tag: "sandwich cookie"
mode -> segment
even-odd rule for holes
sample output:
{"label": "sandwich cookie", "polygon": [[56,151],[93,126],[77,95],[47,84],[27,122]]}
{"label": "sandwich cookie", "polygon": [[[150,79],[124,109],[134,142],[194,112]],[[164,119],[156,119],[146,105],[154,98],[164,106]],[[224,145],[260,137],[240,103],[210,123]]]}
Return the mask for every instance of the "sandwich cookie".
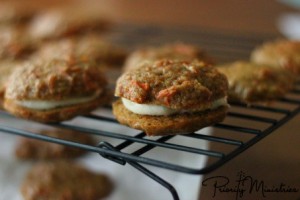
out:
{"label": "sandwich cookie", "polygon": [[123,71],[126,71],[138,68],[141,64],[142,67],[143,62],[152,62],[163,59],[174,60],[187,60],[191,61],[196,59],[202,61],[203,61],[209,64],[213,64],[214,63],[212,58],[202,49],[196,46],[190,44],[180,43],[175,43],[171,44],[166,44],[161,46],[155,47],[146,47],[139,49],[136,50],[131,53],[126,60],[124,66]]}
{"label": "sandwich cookie", "polygon": [[106,89],[107,81],[101,70],[93,64],[86,62],[69,63],[62,60],[55,60],[43,63],[27,63],[23,66],[16,69],[11,75],[7,83],[4,99],[4,108],[11,113],[22,118],[48,123],[68,120],[80,114],[85,114],[110,101],[111,96],[107,95]]}
{"label": "sandwich cookie", "polygon": [[51,10],[45,11],[40,14],[35,16],[29,26],[29,35],[34,38],[38,40],[46,40],[72,36],[73,35],[80,35],[92,32],[100,33],[106,30],[111,26],[111,22],[106,18],[98,13],[90,12],[83,12],[82,10],[66,9],[53,9]]}
{"label": "sandwich cookie", "polygon": [[260,64],[270,65],[270,66],[282,68],[292,72],[299,76],[300,72],[300,41],[280,39],[278,40],[266,42],[260,46],[259,46],[252,51],[251,56],[251,61]]}
{"label": "sandwich cookie", "polygon": [[218,70],[227,76],[229,84],[229,88],[228,95],[229,101],[234,102],[252,103],[257,102],[268,102],[282,97],[292,88],[293,84],[293,78],[292,74],[288,71],[281,68],[275,68],[268,65],[263,64],[259,64],[243,61],[238,61],[233,63],[217,66]]}
{"label": "sandwich cookie", "polygon": [[228,109],[227,98],[228,83],[226,77],[211,66],[199,61],[180,61],[162,60],[151,64],[147,63],[143,67],[125,73],[118,79],[114,95],[121,98],[113,104],[113,113],[118,121],[133,128],[145,131],[147,135],[166,135],[173,134],[190,133],[204,127],[214,124],[223,120]]}
{"label": "sandwich cookie", "polygon": [[53,41],[45,42],[39,49],[32,57],[33,60],[45,60],[62,59],[71,62],[75,60],[88,61],[95,62],[98,64],[103,64],[108,65],[113,67],[122,65],[128,53],[122,48],[118,46],[112,44],[104,40],[104,38],[98,35],[94,34],[90,34],[82,36],[78,37],[71,37]]}
{"label": "sandwich cookie", "polygon": [[0,24],[23,24],[27,23],[32,19],[35,14],[34,6],[30,5],[31,3],[28,2],[25,7],[22,3],[17,2],[5,1],[1,1],[0,4]]}

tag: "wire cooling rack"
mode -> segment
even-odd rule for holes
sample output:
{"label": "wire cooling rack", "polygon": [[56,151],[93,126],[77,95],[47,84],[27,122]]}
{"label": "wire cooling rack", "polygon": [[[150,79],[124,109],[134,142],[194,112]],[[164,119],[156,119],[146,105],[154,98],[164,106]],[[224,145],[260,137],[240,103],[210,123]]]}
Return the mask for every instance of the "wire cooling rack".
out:
{"label": "wire cooling rack", "polygon": [[[23,136],[31,138],[78,148],[97,153],[104,157],[122,165],[129,164],[154,180],[170,191],[175,200],[179,199],[177,192],[173,186],[145,167],[150,165],[179,172],[198,175],[208,173],[220,167],[283,125],[300,112],[300,84],[297,84],[294,90],[290,92],[287,96],[268,105],[258,104],[250,106],[243,104],[232,104],[228,114],[224,121],[213,126],[214,133],[218,133],[223,136],[207,135],[202,129],[194,133],[173,136],[175,135],[160,137],[148,137],[142,132],[135,131],[134,133],[126,134],[109,130],[87,127],[77,123],[69,123],[67,122],[47,125],[55,128],[64,129],[69,129],[83,133],[109,138],[118,142],[108,142],[104,140],[100,142],[97,146],[88,145],[41,135],[31,131],[16,128],[13,124],[8,124],[0,125],[0,132]],[[268,39],[273,39],[267,36],[259,36],[235,34],[228,34],[215,31],[210,31],[192,30],[177,28],[165,28],[129,25],[119,25],[110,36],[113,41],[130,49],[142,45],[157,45],[165,42],[182,41],[198,45],[205,49],[220,62],[233,61],[239,59],[247,59],[251,50],[257,45]],[[164,160],[159,160],[154,157],[147,157],[147,153],[155,150],[159,148],[182,152],[196,156],[210,157],[213,161],[201,168],[197,168],[197,166],[184,166],[167,160],[168,156],[166,155]],[[200,141],[207,141],[211,143],[219,143],[226,146],[231,146],[230,151],[226,152],[216,149],[206,149],[196,146],[189,146],[171,142],[173,139],[182,137]],[[81,120],[105,123],[111,126],[120,126],[111,114],[111,108],[103,108],[102,111],[79,117]],[[4,111],[0,111],[0,119],[9,118],[15,118]],[[140,146],[132,151],[125,150],[137,144]],[[18,119],[14,119],[20,122],[24,120]]]}

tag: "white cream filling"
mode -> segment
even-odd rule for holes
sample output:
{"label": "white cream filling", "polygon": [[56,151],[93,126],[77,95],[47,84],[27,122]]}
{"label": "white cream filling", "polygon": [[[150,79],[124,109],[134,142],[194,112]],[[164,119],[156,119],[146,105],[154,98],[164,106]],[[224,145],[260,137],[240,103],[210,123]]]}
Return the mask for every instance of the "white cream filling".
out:
{"label": "white cream filling", "polygon": [[16,103],[21,106],[26,108],[38,110],[47,110],[65,106],[69,106],[78,104],[85,103],[91,101],[95,99],[100,95],[102,91],[100,90],[95,93],[95,94],[91,96],[85,97],[72,98],[58,101],[49,101],[37,100],[33,100],[17,101]]}
{"label": "white cream filling", "polygon": [[[129,110],[134,113],[142,115],[153,115],[158,116],[169,115],[177,113],[183,112],[185,111],[172,109],[164,106],[147,104],[139,104],[131,101],[125,98],[122,98],[123,105]],[[227,106],[227,98],[225,97],[212,102],[211,106],[207,109],[206,108],[202,110],[197,110],[197,112],[207,110],[213,110],[221,106]]]}

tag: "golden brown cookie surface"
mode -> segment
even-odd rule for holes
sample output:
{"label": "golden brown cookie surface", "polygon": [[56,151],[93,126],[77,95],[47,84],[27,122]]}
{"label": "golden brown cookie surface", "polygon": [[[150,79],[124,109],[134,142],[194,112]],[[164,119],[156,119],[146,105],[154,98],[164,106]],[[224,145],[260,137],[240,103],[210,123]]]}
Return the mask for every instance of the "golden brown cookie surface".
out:
{"label": "golden brown cookie surface", "polygon": [[84,114],[110,101],[111,97],[108,94],[106,87],[107,82],[100,69],[95,66],[85,62],[71,63],[73,64],[60,60],[54,60],[47,63],[28,63],[21,67],[15,70],[8,80],[7,87],[5,93],[4,107],[11,113],[24,118],[44,122],[56,122],[70,119],[80,114]]}
{"label": "golden brown cookie surface", "polygon": [[91,63],[85,62],[80,62],[72,64],[62,60],[53,60],[42,63],[26,63],[21,67],[14,71],[9,80],[5,98],[9,99],[22,100],[24,99],[29,100],[60,100],[72,97],[78,97],[88,95],[93,95],[98,90],[104,89],[107,81],[103,75],[101,70]]}
{"label": "golden brown cookie surface", "polygon": [[[36,140],[28,138],[20,138],[19,142],[15,151],[15,155],[20,159],[25,160],[30,160],[34,159],[41,160],[39,159],[46,160],[54,160],[62,158],[69,159],[75,158],[83,155],[86,151],[76,148],[68,147],[64,145],[61,145],[53,143]],[[77,142],[82,144],[93,145],[95,143],[90,135],[76,132],[69,130],[64,130],[57,129],[53,130],[43,130],[39,131],[39,134],[61,139],[69,141]]]}
{"label": "golden brown cookie surface", "polygon": [[121,65],[123,62],[127,54],[127,52],[122,48],[112,44],[105,40],[100,36],[95,34],[85,35],[86,36],[66,38],[54,41],[48,42],[41,46],[39,50],[33,57],[34,60],[46,60],[61,59],[66,60],[71,62],[75,60],[79,60],[96,62],[97,64],[116,65]]}
{"label": "golden brown cookie surface", "polygon": [[229,85],[229,91],[228,93],[230,101],[238,101],[247,103],[256,102],[265,102],[273,100],[277,98],[283,97],[292,87],[294,82],[292,74],[288,71],[284,70],[280,68],[276,68],[266,65],[242,61],[232,63],[218,66],[218,70],[226,75],[228,79]]}
{"label": "golden brown cookie surface", "polygon": [[[15,68],[19,66],[20,63],[12,61],[1,61],[0,64],[0,102],[3,101],[5,90],[6,84],[9,77],[12,72],[13,72]],[[1,106],[3,104],[0,104],[0,108]]]}
{"label": "golden brown cookie surface", "polygon": [[32,41],[28,36],[25,31],[24,27],[20,26],[12,25],[1,25],[0,28],[0,58],[3,59],[22,59],[27,57],[35,50],[35,46]]}
{"label": "golden brown cookie surface", "polygon": [[54,39],[91,32],[101,32],[107,29],[111,24],[111,22],[103,16],[100,16],[99,13],[93,13],[83,12],[80,10],[69,9],[63,8],[65,9],[54,9],[45,11],[36,16],[33,20],[29,28],[29,33],[33,39],[34,38],[42,40],[49,39]]}
{"label": "golden brown cookie surface", "polygon": [[219,122],[225,118],[228,106],[226,98],[228,86],[227,78],[213,67],[202,62],[196,61],[160,60],[152,64],[149,63],[142,67],[135,70],[131,70],[125,73],[118,79],[116,88],[115,95],[122,98],[113,104],[113,113],[118,121],[122,124],[145,131],[147,135],[157,135],[180,134],[195,131],[206,126]]}
{"label": "golden brown cookie surface", "polygon": [[30,5],[25,6],[21,4],[16,2],[6,1],[1,1],[0,4],[0,23],[3,24],[21,24],[26,23],[34,16],[35,12],[34,10],[30,8]]}
{"label": "golden brown cookie surface", "polygon": [[145,62],[152,62],[163,59],[176,60],[187,60],[191,61],[196,59],[207,63],[212,64],[213,62],[212,58],[203,50],[193,45],[181,43],[175,43],[173,44],[166,44],[161,46],[155,47],[147,47],[135,50],[135,51],[130,54],[126,60],[123,71],[126,71],[138,68],[139,66]]}
{"label": "golden brown cookie surface", "polygon": [[158,61],[153,64],[146,64],[141,68],[124,73],[118,80],[116,88],[115,95],[119,97],[123,97],[137,103],[144,104],[154,104],[166,106],[175,109],[195,110],[200,109],[218,99],[226,96],[228,84],[225,76],[217,71],[216,69],[199,61],[181,61],[161,60],[163,61]]}
{"label": "golden brown cookie surface", "polygon": [[111,193],[113,189],[113,185],[110,179],[105,175],[91,172],[84,168],[72,162],[62,161],[52,161],[50,162],[43,162],[35,164],[30,170],[24,180],[21,187],[21,192],[25,200],[51,199],[60,200],[73,200],[77,199],[92,200],[99,199],[103,198],[107,196]]}
{"label": "golden brown cookie surface", "polygon": [[117,101],[113,103],[113,113],[118,121],[122,124],[127,125],[133,128],[145,131],[148,136],[152,136],[178,134],[182,134],[191,133],[205,127],[212,125],[221,121],[225,118],[228,108],[227,106],[223,106],[218,108],[214,110],[209,110],[202,112],[176,114],[168,116],[160,116],[142,115],[136,114],[132,112],[125,108],[121,100],[117,100]]}
{"label": "golden brown cookie surface", "polygon": [[251,61],[252,61],[259,64],[264,64],[269,65],[274,67],[278,67],[286,69],[294,73],[299,74],[300,74],[300,41],[292,40],[286,40],[282,39],[280,40],[279,40],[267,42],[256,48],[251,54]]}

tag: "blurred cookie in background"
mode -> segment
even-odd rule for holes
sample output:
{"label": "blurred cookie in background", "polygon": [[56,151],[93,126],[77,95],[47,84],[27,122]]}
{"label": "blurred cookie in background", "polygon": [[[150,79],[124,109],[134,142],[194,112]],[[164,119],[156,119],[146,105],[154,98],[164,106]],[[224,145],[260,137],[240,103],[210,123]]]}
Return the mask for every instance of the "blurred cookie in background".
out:
{"label": "blurred cookie in background", "polygon": [[92,200],[101,199],[110,195],[113,190],[113,184],[109,177],[105,174],[92,172],[80,165],[70,161],[56,161],[42,162],[36,163],[28,172],[22,183],[21,188],[21,192],[25,200],[49,199],[62,200],[73,200],[77,199]]}
{"label": "blurred cookie in background", "polygon": [[27,23],[33,18],[36,13],[36,10],[31,7],[30,4],[24,4],[19,2],[5,1],[1,1],[0,4],[0,24],[22,24]]}
{"label": "blurred cookie in background", "polygon": [[[88,152],[81,149],[73,147],[69,147],[65,145],[57,144],[40,140],[32,139],[28,138],[20,137],[15,152],[16,157],[23,160],[48,160],[67,159],[71,159],[76,158],[83,155]],[[88,145],[95,145],[95,142],[92,136],[84,133],[81,133],[70,130],[64,129],[51,129],[47,130],[39,130],[38,134],[60,139]]]}
{"label": "blurred cookie in background", "polygon": [[145,62],[154,62],[161,59],[176,60],[184,60],[188,61],[197,60],[202,61],[208,64],[213,64],[214,62],[212,58],[202,49],[194,45],[177,42],[177,43],[166,44],[159,46],[155,47],[153,46],[140,48],[132,52],[127,58],[124,66],[123,71],[127,71],[138,68]]}
{"label": "blurred cookie in background", "polygon": [[41,45],[38,51],[30,58],[33,60],[49,60],[58,59],[65,60],[71,62],[75,60],[79,60],[88,61],[110,65],[122,65],[127,55],[127,51],[124,49],[105,40],[102,36],[94,34],[88,34],[88,35],[73,37],[65,38],[53,41],[46,42]]}
{"label": "blurred cookie in background", "polygon": [[294,81],[292,73],[281,68],[275,68],[271,66],[264,64],[259,64],[253,63],[246,61],[236,61],[238,62],[230,63],[226,64],[217,66],[217,69],[227,77],[229,84],[228,98],[229,102],[241,102],[250,104],[256,102],[268,102],[282,97],[292,89]]}
{"label": "blurred cookie in background", "polygon": [[74,35],[78,35],[93,32],[102,33],[109,29],[112,25],[112,22],[106,17],[98,13],[85,11],[81,10],[81,13],[73,9],[68,9],[63,7],[54,9],[44,10],[34,17],[29,26],[29,36],[38,40],[57,39],[57,38],[66,37]]}
{"label": "blurred cookie in background", "polygon": [[25,59],[29,57],[35,50],[36,49],[36,45],[34,41],[30,39],[30,38],[26,33],[26,28],[25,26],[17,25],[0,25],[0,59],[10,59],[14,60],[19,59]]}
{"label": "blurred cookie in background", "polygon": [[121,68],[127,56],[127,50],[115,44],[113,44],[101,36],[94,34],[88,34],[88,35],[73,37],[65,38],[53,41],[46,42],[42,44],[37,52],[32,55],[31,59],[35,62],[57,59],[65,60],[69,62],[76,62],[79,60],[92,62],[104,72],[107,78],[109,83],[109,87],[113,88],[117,79],[121,73]]}
{"label": "blurred cookie in background", "polygon": [[297,40],[279,39],[278,40],[266,42],[259,46],[254,49],[251,54],[251,61],[260,64],[270,65],[270,66],[282,68],[290,71],[296,75],[300,75],[300,41]]}

